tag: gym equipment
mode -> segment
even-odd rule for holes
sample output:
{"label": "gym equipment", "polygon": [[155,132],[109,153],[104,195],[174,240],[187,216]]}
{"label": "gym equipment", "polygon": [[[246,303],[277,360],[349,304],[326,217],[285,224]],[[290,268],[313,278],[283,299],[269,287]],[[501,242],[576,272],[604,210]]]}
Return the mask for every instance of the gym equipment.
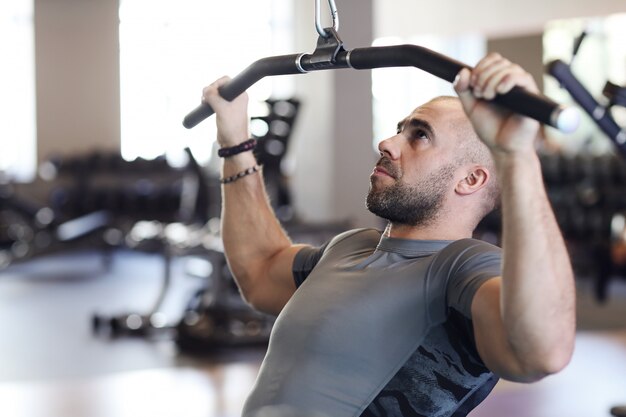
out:
{"label": "gym equipment", "polygon": [[281,222],[287,222],[293,220],[294,215],[292,205],[291,196],[282,164],[284,157],[288,150],[289,140],[300,106],[299,100],[292,99],[278,100],[270,99],[265,101],[269,111],[267,115],[250,118],[252,126],[261,123],[265,134],[259,135],[253,134],[258,140],[254,153],[258,163],[263,166],[263,171],[267,193],[277,216]]}
{"label": "gym equipment", "polygon": [[231,275],[222,251],[208,250],[203,255],[207,261],[211,263],[210,286],[200,289],[189,301],[182,318],[176,326],[176,343],[180,350],[187,353],[200,354],[212,353],[225,348],[256,346],[263,346],[267,344],[274,321],[273,317],[263,314],[252,309],[243,301]]}
{"label": "gym equipment", "polygon": [[[156,187],[150,185],[156,182],[152,176],[146,176],[147,171],[162,177],[161,168],[153,172],[146,166],[154,164],[148,161],[142,161],[144,186],[149,193],[142,196],[125,196],[123,209],[128,209],[132,198],[133,215],[147,214],[144,200],[148,199],[168,213],[179,213],[175,222],[170,217],[158,219],[144,216],[141,221],[135,221],[131,229],[124,233],[125,246],[133,250],[161,254],[163,261],[163,274],[157,297],[150,307],[142,312],[127,312],[110,315],[98,313],[92,315],[92,329],[94,334],[112,338],[129,336],[146,337],[166,337],[174,339],[181,351],[197,354],[210,353],[223,348],[263,345],[267,342],[274,318],[255,311],[242,300],[230,273],[221,246],[221,240],[210,219],[218,218],[220,210],[220,187],[218,179],[207,176],[189,150],[185,149],[189,156],[187,186],[182,186],[182,193],[174,204]],[[288,220],[284,214],[290,212],[290,199],[281,168],[281,163],[286,152],[293,125],[297,117],[300,103],[297,99],[270,99],[265,102],[268,108],[267,115],[251,117],[260,127],[252,132],[258,141],[255,156],[264,169],[267,190],[277,214],[284,220]],[[207,263],[209,272],[202,272],[199,276],[207,282],[189,300],[181,319],[174,322],[163,313],[163,304],[171,288],[172,274],[172,259],[184,256],[186,262],[193,261]],[[134,172],[133,163],[126,163],[125,177]],[[174,205],[167,210],[165,205],[167,201]],[[214,186],[214,192],[209,191]]]}
{"label": "gym equipment", "polygon": [[[606,83],[602,93],[610,100],[606,106],[600,104],[571,71],[571,63],[568,64],[561,60],[553,60],[547,64],[546,70],[551,75],[559,82],[561,86],[567,90],[572,97],[585,111],[616,146],[616,148],[626,157],[626,131],[621,128],[613,118],[610,110],[612,106],[617,105],[626,106],[626,87],[620,87],[610,82]],[[573,56],[574,58],[587,34],[584,30],[575,42]]]}
{"label": "gym equipment", "polygon": [[40,205],[17,195],[10,183],[0,184],[0,269],[5,268],[12,264],[36,257],[71,249],[80,244],[84,245],[86,239],[93,239],[97,246],[108,249],[103,235],[111,220],[109,214],[105,211],[93,211],[77,216],[64,218],[51,207]]}
{"label": "gym equipment", "polygon": [[163,279],[157,297],[152,306],[147,312],[142,314],[134,312],[119,314],[108,316],[97,313],[92,314],[92,329],[95,334],[106,334],[111,337],[115,337],[123,335],[139,335],[143,336],[170,329],[172,325],[167,323],[167,318],[160,310],[164,301],[171,282],[172,266],[172,256],[173,246],[169,243],[167,235],[162,224],[155,222],[144,221],[135,223],[125,240],[126,245],[135,250],[156,252],[162,255],[163,263]]}
{"label": "gym equipment", "polygon": [[149,161],[140,157],[132,161],[125,161],[116,152],[110,153],[96,151],[89,154],[63,158],[56,157],[45,164],[46,179],[56,181],[50,195],[50,204],[54,210],[72,218],[99,210],[108,212],[119,221],[123,218],[129,224],[141,220],[156,220],[166,222],[182,220],[189,221],[188,217],[194,217],[201,221],[208,221],[210,187],[200,172],[202,169],[194,158],[190,150],[186,149],[188,163],[182,167],[172,167],[163,155]]}
{"label": "gym equipment", "polygon": [[[202,249],[206,240],[211,238],[210,233],[204,229],[210,215],[211,189],[210,182],[190,150],[186,148],[188,163],[184,168],[174,169],[168,165],[164,157],[153,160],[136,160],[125,164],[124,177],[116,178],[116,183],[121,183],[124,188],[120,189],[100,188],[101,193],[120,197],[110,199],[116,202],[116,206],[110,208],[117,218],[120,239],[123,245],[132,250],[159,254],[163,261],[163,276],[157,297],[150,308],[144,313],[131,312],[108,315],[97,313],[92,315],[92,329],[95,334],[113,337],[134,335],[139,336],[150,336],[166,334],[174,331],[174,324],[169,322],[161,310],[171,285],[172,273],[172,257],[186,255],[195,248]],[[130,189],[125,186],[129,176],[134,173],[139,177]],[[165,180],[171,181],[169,185],[155,185]],[[92,192],[94,187],[85,187]],[[108,174],[119,175],[119,171]]]}
{"label": "gym equipment", "polygon": [[[449,82],[453,82],[460,69],[472,67],[423,47],[408,44],[392,46],[357,48],[349,51],[345,50],[337,32],[338,24],[338,14],[333,1],[329,0],[333,21],[333,27],[321,29],[319,13],[320,0],[316,0],[316,25],[319,35],[316,48],[312,55],[305,53],[268,57],[255,61],[227,84],[219,88],[220,95],[227,100],[232,100],[263,77],[290,74],[298,74],[313,71],[345,68],[364,69],[411,66],[421,69]],[[517,87],[506,94],[497,96],[493,101],[513,111],[530,117],[568,133],[576,129],[579,122],[579,114],[577,109],[560,105],[548,98]],[[213,110],[207,103],[203,103],[184,117],[183,125],[187,128],[191,128],[213,114]]]}
{"label": "gym equipment", "polygon": [[[569,213],[569,218],[562,215],[563,219],[559,219],[565,235],[570,234],[575,238],[581,240],[592,240],[590,247],[596,266],[596,296],[599,301],[606,301],[609,281],[611,276],[626,276],[626,237],[623,218],[626,208],[626,131],[617,124],[612,115],[611,110],[614,106],[626,106],[626,87],[620,87],[607,80],[602,93],[608,101],[606,105],[601,104],[585,87],[571,70],[571,65],[588,33],[584,30],[575,40],[570,65],[561,60],[553,60],[546,65],[546,72],[552,75],[593,120],[600,130],[610,139],[621,158],[616,158],[611,155],[597,158],[600,162],[593,162],[588,165],[581,165],[579,157],[575,164],[564,163],[564,167],[568,167],[570,172],[566,175],[565,181],[571,184],[578,183],[574,190],[577,194],[577,201],[563,210]],[[554,207],[558,217],[563,212]],[[561,169],[562,174],[566,171]],[[595,174],[592,179],[591,173]]]}
{"label": "gym equipment", "polygon": [[[164,159],[125,161],[104,154],[86,156],[91,161],[115,161],[115,169],[111,170],[111,163],[96,164],[97,168],[77,178],[78,183],[64,191],[67,198],[58,198],[62,193],[57,190],[57,198],[65,205],[80,211],[87,205],[108,208],[118,220],[122,244],[132,250],[160,254],[163,261],[163,273],[157,297],[149,308],[142,312],[127,312],[111,314],[94,313],[91,322],[94,334],[113,338],[125,336],[154,337],[173,337],[184,350],[204,351],[219,347],[265,343],[272,327],[267,318],[254,311],[242,301],[237,291],[228,291],[234,286],[221,249],[221,241],[214,230],[210,220],[219,217],[221,201],[219,179],[206,174],[187,147],[188,162],[186,167],[174,171]],[[268,114],[252,118],[267,127],[257,135],[258,145],[254,155],[264,167],[267,188],[277,214],[289,212],[290,200],[281,169],[281,163],[288,147],[289,138],[301,104],[296,99],[266,100]],[[175,323],[161,311],[171,286],[172,274],[172,260],[176,257],[193,257],[211,263],[211,276],[203,276],[211,285],[198,291],[190,301],[180,322]],[[78,167],[87,166],[82,157],[55,161],[55,171],[76,173]]]}
{"label": "gym equipment", "polygon": [[[611,153],[602,155],[585,155],[541,154],[540,158],[547,194],[562,233],[572,253],[571,259],[577,276],[588,276],[594,280],[594,290],[596,299],[601,302],[607,299],[610,278],[620,276],[626,276],[626,223],[623,219],[626,214],[626,183],[623,176],[626,171],[626,160],[620,155]],[[501,232],[500,214],[497,210],[485,217],[477,227],[475,237],[495,243]]]}
{"label": "gym equipment", "polygon": [[[608,106],[601,105],[588,91],[573,74],[569,65],[560,60],[556,60],[549,63],[547,69],[548,73],[555,77],[585,111],[589,114],[600,129],[617,145],[617,149],[626,155],[626,133],[615,121],[610,112],[610,107],[622,101],[611,101]],[[614,91],[610,88],[607,90],[605,86],[605,94],[609,90],[609,95]],[[622,94],[626,94],[626,88],[621,88],[619,91],[623,90]]]}
{"label": "gym equipment", "polygon": [[[137,222],[126,238],[127,245],[132,249],[160,253],[163,258],[164,274],[158,294],[151,307],[142,313],[136,312],[119,313],[114,315],[93,314],[91,323],[94,334],[111,338],[127,336],[152,337],[165,337],[174,339],[181,351],[198,354],[210,353],[223,348],[263,345],[267,343],[273,323],[273,318],[255,311],[245,304],[234,284],[221,249],[221,239],[203,225],[164,224],[156,221]],[[208,274],[202,277],[209,283],[198,290],[188,302],[181,319],[174,322],[162,312],[162,307],[171,285],[172,277],[172,259],[178,256],[194,256],[209,263]]]}

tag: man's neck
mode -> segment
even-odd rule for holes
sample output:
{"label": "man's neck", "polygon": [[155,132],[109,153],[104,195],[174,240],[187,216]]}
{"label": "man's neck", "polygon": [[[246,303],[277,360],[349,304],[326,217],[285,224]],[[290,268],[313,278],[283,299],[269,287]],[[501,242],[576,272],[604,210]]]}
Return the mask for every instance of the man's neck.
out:
{"label": "man's neck", "polygon": [[432,224],[415,226],[389,223],[385,230],[385,234],[387,237],[404,239],[421,240],[457,240],[472,237],[472,231],[460,230],[450,225],[442,225],[435,222]]}

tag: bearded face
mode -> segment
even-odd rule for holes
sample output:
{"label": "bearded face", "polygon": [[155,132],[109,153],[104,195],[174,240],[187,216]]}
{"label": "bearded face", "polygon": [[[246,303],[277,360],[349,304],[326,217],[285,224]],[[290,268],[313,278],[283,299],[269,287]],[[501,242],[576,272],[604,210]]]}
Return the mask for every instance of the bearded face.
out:
{"label": "bearded face", "polygon": [[435,220],[439,214],[444,202],[445,196],[451,180],[453,179],[455,166],[451,164],[445,165],[413,184],[404,183],[402,172],[384,155],[377,164],[396,180],[390,185],[383,184],[372,178],[366,201],[366,206],[372,213],[397,225],[420,226],[426,225]]}

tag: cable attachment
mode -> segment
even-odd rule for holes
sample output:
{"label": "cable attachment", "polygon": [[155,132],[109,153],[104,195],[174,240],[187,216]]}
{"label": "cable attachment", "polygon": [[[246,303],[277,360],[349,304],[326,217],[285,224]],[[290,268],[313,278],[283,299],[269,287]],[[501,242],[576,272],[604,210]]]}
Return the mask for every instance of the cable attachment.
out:
{"label": "cable attachment", "polygon": [[[315,0],[315,23],[316,29],[319,35],[324,38],[327,38],[332,35],[329,32],[329,28],[323,28],[321,21],[321,0]],[[337,8],[334,0],[328,0],[331,15],[333,24],[332,28],[336,33],[339,28],[339,20]]]}
{"label": "cable attachment", "polygon": [[312,66],[311,70],[331,69],[336,63],[336,59],[339,52],[344,51],[343,44],[334,28],[326,28],[327,36],[319,36],[316,48],[313,54],[308,56],[307,63]]}

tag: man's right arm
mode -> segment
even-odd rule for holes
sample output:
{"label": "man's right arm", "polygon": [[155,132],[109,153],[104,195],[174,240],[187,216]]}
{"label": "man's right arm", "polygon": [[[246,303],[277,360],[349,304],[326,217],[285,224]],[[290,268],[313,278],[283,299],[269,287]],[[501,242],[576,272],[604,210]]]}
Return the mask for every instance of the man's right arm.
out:
{"label": "man's right arm", "polygon": [[[222,185],[222,236],[227,262],[244,298],[251,306],[261,311],[272,314],[278,314],[292,295],[296,289],[292,271],[292,267],[295,256],[304,245],[293,245],[277,219],[268,200],[261,172],[241,177],[235,181]],[[222,78],[204,89],[203,98],[215,111],[218,131],[218,141],[221,147],[231,147],[243,142],[249,138],[247,107],[247,97],[245,93],[231,102],[222,99],[216,89],[230,80]],[[224,158],[221,177],[226,178],[234,176],[256,165],[256,159],[250,151]]]}

